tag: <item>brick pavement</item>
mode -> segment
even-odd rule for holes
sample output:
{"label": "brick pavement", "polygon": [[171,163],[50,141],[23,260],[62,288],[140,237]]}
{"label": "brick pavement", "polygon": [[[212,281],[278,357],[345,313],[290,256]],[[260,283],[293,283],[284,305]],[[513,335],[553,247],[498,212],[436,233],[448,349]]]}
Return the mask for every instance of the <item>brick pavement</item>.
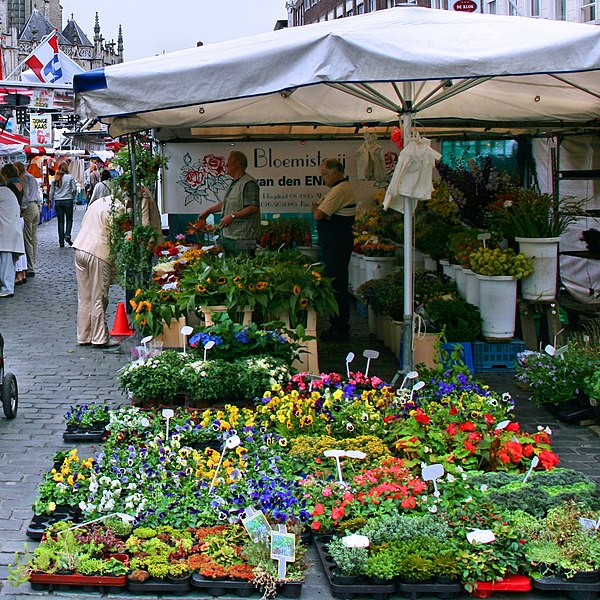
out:
{"label": "brick pavement", "polygon": [[[20,390],[20,404],[17,419],[10,421],[0,417],[0,576],[2,600],[20,600],[49,595],[32,591],[28,583],[14,590],[6,582],[7,566],[13,559],[14,552],[22,550],[25,542],[31,549],[36,545],[24,535],[33,513],[31,509],[41,477],[50,467],[54,453],[72,447],[62,442],[63,415],[71,404],[82,401],[107,402],[115,407],[126,403],[116,383],[116,372],[128,360],[124,352],[76,346],[75,339],[76,289],[72,249],[58,247],[56,224],[55,220],[40,225],[39,266],[37,276],[18,288],[13,298],[0,300],[0,330],[4,336],[6,365],[17,377]],[[560,423],[534,407],[514,385],[511,376],[492,374],[486,378],[495,389],[512,391],[517,399],[517,417],[530,429],[539,423],[551,426],[554,431],[554,445],[565,466],[579,469],[600,481],[600,438],[587,428]],[[357,356],[352,366],[358,370],[364,370],[363,349],[368,348],[380,350],[382,356],[371,364],[371,373],[390,381],[397,369],[396,359],[378,343],[369,338],[366,321],[355,315],[351,341],[347,344],[321,344],[320,365],[322,371],[345,371],[345,356],[351,349]],[[329,600],[331,596],[320,568],[311,566],[302,598]],[[108,313],[109,323],[113,323],[116,303],[124,300],[123,291],[112,286]],[[53,593],[48,596],[57,600],[80,598],[99,598],[98,594],[74,593]],[[84,209],[79,205],[75,213],[74,234],[78,231]],[[527,600],[549,597],[532,592],[519,597]],[[79,445],[81,455],[88,455],[92,448]],[[114,597],[126,600],[131,597],[124,593]],[[509,595],[495,594],[495,598],[502,600]],[[150,594],[144,598],[169,597]]]}

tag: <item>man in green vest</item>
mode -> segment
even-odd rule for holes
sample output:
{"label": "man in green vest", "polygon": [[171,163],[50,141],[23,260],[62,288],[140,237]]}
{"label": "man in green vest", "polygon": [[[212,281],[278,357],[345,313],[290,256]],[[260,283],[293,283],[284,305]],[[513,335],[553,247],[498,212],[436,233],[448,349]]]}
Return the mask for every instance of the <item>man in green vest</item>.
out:
{"label": "man in green vest", "polygon": [[237,254],[241,252],[254,252],[260,233],[261,220],[259,198],[259,187],[257,182],[253,177],[246,173],[247,159],[241,151],[231,151],[226,166],[227,172],[233,179],[225,195],[223,201],[207,209],[198,216],[204,221],[210,214],[221,212],[221,243],[226,254]]}

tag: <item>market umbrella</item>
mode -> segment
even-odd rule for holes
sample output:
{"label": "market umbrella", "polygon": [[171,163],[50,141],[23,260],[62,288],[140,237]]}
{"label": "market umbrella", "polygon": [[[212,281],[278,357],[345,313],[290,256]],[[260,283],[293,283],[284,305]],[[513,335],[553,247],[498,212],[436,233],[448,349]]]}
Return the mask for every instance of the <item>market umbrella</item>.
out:
{"label": "market umbrella", "polygon": [[[201,134],[202,128],[276,125],[355,126],[403,123],[407,130],[415,119],[422,125],[489,128],[503,126],[536,128],[537,132],[568,128],[597,128],[600,122],[600,28],[584,24],[492,15],[468,14],[415,7],[398,7],[387,10],[267,33],[153,57],[87,72],[74,78],[77,111],[85,118],[101,118],[113,136],[153,128],[170,129]],[[405,298],[405,330],[412,339],[412,299]],[[405,257],[405,288],[412,282],[412,266]],[[410,347],[405,340],[405,371],[413,365]],[[405,229],[412,233],[412,215],[405,211]],[[412,244],[410,233],[404,242]]]}

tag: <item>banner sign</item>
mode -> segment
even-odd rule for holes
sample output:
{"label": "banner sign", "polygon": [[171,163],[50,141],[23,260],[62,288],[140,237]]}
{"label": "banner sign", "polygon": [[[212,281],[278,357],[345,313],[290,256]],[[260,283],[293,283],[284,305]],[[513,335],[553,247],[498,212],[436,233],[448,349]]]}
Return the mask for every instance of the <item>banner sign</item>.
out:
{"label": "banner sign", "polygon": [[[260,202],[262,214],[287,213],[310,213],[312,204],[318,202],[328,189],[323,183],[320,176],[320,164],[327,158],[338,158],[345,166],[345,173],[349,178],[359,205],[369,205],[381,188],[375,182],[360,180],[357,176],[356,153],[363,141],[258,141],[237,143],[219,142],[167,143],[164,147],[164,155],[169,158],[168,167],[164,172],[163,191],[163,210],[168,213],[197,214],[222,200],[231,180],[224,167],[230,152],[234,150],[243,152],[248,160],[247,173],[256,178],[260,187]],[[386,172],[391,175],[397,159],[398,148],[392,141],[378,141],[385,155]]]}
{"label": "banner sign", "polygon": [[52,129],[52,115],[48,113],[49,114],[30,114],[30,144],[38,146],[52,146],[53,142]]}
{"label": "banner sign", "polygon": [[449,0],[448,6],[450,11],[463,12],[481,12],[479,0]]}

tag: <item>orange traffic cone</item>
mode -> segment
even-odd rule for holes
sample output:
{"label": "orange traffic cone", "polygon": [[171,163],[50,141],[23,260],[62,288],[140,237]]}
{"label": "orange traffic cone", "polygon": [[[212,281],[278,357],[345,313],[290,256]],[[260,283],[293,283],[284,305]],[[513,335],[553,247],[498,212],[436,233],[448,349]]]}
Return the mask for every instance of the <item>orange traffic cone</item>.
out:
{"label": "orange traffic cone", "polygon": [[128,336],[134,333],[133,330],[130,329],[126,313],[125,306],[124,302],[119,302],[117,308],[113,329],[109,332],[111,336]]}

